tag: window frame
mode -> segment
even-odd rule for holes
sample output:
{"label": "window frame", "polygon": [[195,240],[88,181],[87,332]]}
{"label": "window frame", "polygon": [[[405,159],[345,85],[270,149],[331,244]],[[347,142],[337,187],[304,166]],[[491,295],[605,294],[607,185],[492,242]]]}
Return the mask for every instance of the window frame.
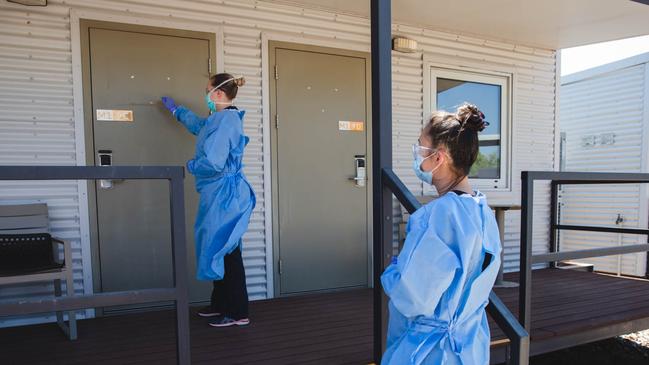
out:
{"label": "window frame", "polygon": [[[512,192],[512,145],[513,77],[513,73],[499,72],[468,68],[455,68],[427,63],[426,68],[427,74],[424,80],[424,117],[422,123],[422,127],[437,106],[437,79],[439,78],[486,84],[497,85],[501,87],[501,116],[500,145],[501,149],[500,156],[500,179],[470,178],[471,183],[475,189],[485,192]],[[423,183],[423,191],[425,195],[436,195],[435,187]]]}

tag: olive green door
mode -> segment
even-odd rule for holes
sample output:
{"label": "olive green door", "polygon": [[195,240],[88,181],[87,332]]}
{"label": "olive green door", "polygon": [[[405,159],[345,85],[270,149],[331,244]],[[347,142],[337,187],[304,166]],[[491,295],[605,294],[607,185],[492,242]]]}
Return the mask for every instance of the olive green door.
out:
{"label": "olive green door", "polygon": [[295,49],[272,46],[274,64],[277,68],[273,100],[276,116],[274,135],[274,172],[276,211],[275,225],[279,259],[277,265],[280,295],[368,286],[368,217],[367,213],[368,183],[362,175],[362,168],[369,172],[366,159],[367,143],[367,73],[369,66],[364,54],[339,54],[320,49]]}
{"label": "olive green door", "polygon": [[[134,29],[114,29],[91,25],[87,27],[89,50],[89,68],[91,91],[91,110],[85,111],[92,114],[92,152],[96,165],[168,165],[183,166],[193,154],[195,138],[176,122],[160,102],[160,96],[169,95],[199,113],[208,114],[203,102],[204,88],[208,75],[211,42],[210,38],[161,34]],[[105,292],[148,288],[173,287],[173,279],[168,182],[163,180],[96,181],[96,234],[99,263],[101,290]],[[190,297],[190,301],[204,301],[209,299],[211,283],[196,281],[193,232],[198,196],[194,189],[194,179],[189,175],[185,182],[185,193]]]}

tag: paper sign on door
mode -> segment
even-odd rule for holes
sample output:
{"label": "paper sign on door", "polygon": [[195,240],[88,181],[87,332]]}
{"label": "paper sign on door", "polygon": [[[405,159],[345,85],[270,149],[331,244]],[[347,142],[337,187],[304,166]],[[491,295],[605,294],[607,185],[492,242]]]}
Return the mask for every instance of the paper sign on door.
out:
{"label": "paper sign on door", "polygon": [[108,121],[129,122],[133,122],[133,110],[110,110],[96,109],[96,117],[97,121]]}

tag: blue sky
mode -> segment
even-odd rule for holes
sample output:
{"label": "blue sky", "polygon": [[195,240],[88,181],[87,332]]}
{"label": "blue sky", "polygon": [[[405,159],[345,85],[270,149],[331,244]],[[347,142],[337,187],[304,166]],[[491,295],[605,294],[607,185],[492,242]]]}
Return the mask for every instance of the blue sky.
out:
{"label": "blue sky", "polygon": [[561,52],[561,72],[562,76],[623,59],[644,53],[649,52],[649,35],[631,38],[615,41],[599,43],[591,45],[564,49]]}

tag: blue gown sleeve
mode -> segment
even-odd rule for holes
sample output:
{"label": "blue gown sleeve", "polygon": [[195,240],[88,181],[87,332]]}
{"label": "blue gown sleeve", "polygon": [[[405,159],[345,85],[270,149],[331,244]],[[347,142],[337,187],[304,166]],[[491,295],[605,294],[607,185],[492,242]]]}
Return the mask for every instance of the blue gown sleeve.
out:
{"label": "blue gown sleeve", "polygon": [[429,212],[423,212],[429,217],[418,217],[426,221],[413,225],[411,220],[407,238],[396,262],[389,265],[383,274],[381,280],[386,294],[390,297],[392,305],[402,314],[407,317],[415,317],[420,315],[432,316],[442,296],[453,282],[457,269],[461,268],[460,260],[450,246],[454,243],[449,241],[449,232],[453,236],[452,227],[457,223],[453,222],[453,215],[447,213],[445,209],[434,203],[435,207]]}
{"label": "blue gown sleeve", "polygon": [[191,134],[197,135],[205,124],[208,118],[204,118],[197,115],[189,109],[183,106],[179,106],[174,112],[174,115],[178,121],[182,123],[188,130]]}

